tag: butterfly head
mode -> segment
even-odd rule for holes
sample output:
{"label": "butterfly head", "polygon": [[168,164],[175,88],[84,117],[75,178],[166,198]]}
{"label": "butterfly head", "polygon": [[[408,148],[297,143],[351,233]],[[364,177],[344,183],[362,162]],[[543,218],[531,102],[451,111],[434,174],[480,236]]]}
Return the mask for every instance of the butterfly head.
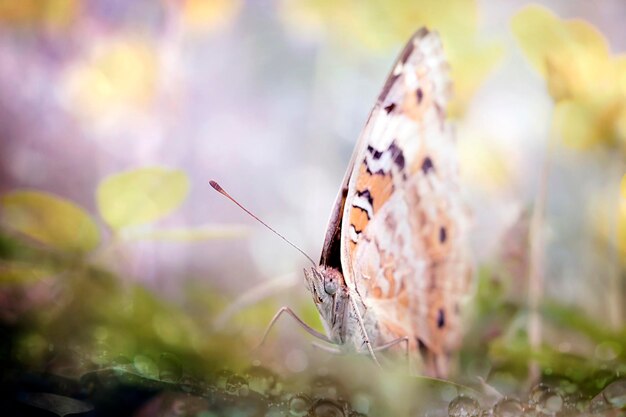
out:
{"label": "butterfly head", "polygon": [[313,298],[313,300],[322,318],[327,331],[333,341],[342,345],[345,341],[344,321],[345,315],[348,311],[348,290],[342,275],[337,269],[322,266],[304,270],[306,284]]}

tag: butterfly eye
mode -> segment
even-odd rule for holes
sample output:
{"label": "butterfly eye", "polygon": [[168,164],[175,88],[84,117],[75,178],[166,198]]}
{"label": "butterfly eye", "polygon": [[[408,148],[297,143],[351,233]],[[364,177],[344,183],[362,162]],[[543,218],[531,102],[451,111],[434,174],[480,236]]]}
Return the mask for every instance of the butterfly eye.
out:
{"label": "butterfly eye", "polygon": [[324,285],[324,289],[326,293],[330,295],[334,295],[337,291],[338,288],[336,280],[332,277],[328,276],[326,277],[325,278]]}

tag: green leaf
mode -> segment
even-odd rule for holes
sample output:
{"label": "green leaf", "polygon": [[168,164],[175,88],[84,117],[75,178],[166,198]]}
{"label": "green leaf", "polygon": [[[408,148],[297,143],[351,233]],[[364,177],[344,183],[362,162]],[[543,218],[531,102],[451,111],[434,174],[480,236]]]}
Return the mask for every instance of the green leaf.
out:
{"label": "green leaf", "polygon": [[41,266],[11,262],[8,263],[0,262],[0,284],[20,284],[36,282],[45,278],[56,274],[56,272],[51,269]]}
{"label": "green leaf", "polygon": [[100,212],[105,221],[114,229],[118,230],[126,227],[139,225],[151,222],[163,217],[176,209],[184,201],[189,189],[189,182],[185,173],[179,170],[173,170],[157,167],[149,167],[129,171],[113,175],[105,179],[99,186],[97,192],[97,201]]}
{"label": "green leaf", "polygon": [[15,191],[6,194],[0,198],[0,207],[2,211],[0,218],[0,222],[9,229],[16,231],[47,245],[61,250],[85,252],[93,249],[98,245],[100,237],[97,225],[86,211],[72,202],[48,193],[36,191]]}
{"label": "green leaf", "polygon": [[588,337],[594,341],[599,343],[604,342],[612,342],[621,345],[626,345],[626,333],[623,329],[618,331],[613,331],[607,327],[604,323],[600,323],[588,316],[577,307],[566,306],[553,301],[547,301],[542,306],[542,313],[545,318],[560,327],[574,330]]}

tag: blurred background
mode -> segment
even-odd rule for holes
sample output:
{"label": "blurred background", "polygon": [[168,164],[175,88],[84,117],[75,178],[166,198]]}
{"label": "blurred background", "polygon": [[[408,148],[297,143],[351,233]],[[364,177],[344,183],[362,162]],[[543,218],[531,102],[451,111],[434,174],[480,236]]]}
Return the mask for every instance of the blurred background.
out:
{"label": "blurred background", "polygon": [[[473,216],[471,242],[477,274],[476,297],[470,302],[467,331],[472,337],[462,369],[488,377],[499,362],[509,373],[524,368],[533,344],[528,311],[541,308],[546,357],[538,358],[542,372],[563,372],[591,359],[589,372],[624,365],[624,261],[626,253],[626,182],[622,182],[626,144],[626,3],[620,0],[484,1],[460,0],[325,1],[153,0],[0,0],[0,284],[0,315],[8,336],[4,362],[75,375],[109,364],[119,354],[145,372],[162,352],[175,352],[180,368],[204,359],[213,370],[230,361],[242,367],[248,352],[277,308],[288,304],[319,328],[318,319],[299,273],[307,261],[209,187],[208,179],[217,180],[242,203],[316,259],[320,252],[328,218],[354,145],[395,58],[413,32],[423,25],[440,32],[451,65],[456,96],[448,111],[456,126],[464,188]],[[292,354],[289,364],[270,356],[265,362],[297,374],[308,367],[301,351],[288,344],[275,348]],[[307,346],[306,338],[284,333],[287,325],[278,327],[276,335]],[[72,335],[73,351],[63,354],[53,346]],[[222,347],[238,347],[224,354]]]}

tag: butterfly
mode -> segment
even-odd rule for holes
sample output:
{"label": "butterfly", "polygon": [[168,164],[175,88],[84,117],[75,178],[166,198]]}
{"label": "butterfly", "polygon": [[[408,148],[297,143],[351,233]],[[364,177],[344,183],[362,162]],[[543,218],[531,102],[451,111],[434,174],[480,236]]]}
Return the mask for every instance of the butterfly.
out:
{"label": "butterfly", "polygon": [[[450,355],[459,347],[461,335],[461,300],[467,292],[471,279],[471,269],[466,242],[467,228],[467,210],[462,200],[453,129],[446,119],[446,107],[452,91],[449,70],[438,33],[422,28],[413,35],[397,59],[371,112],[355,148],[330,218],[319,263],[304,271],[306,284],[324,324],[326,335],[318,332],[299,319],[291,309],[283,307],[272,320],[270,327],[284,312],[292,315],[309,333],[346,351],[369,352],[376,362],[376,352],[403,344],[409,355],[421,358],[424,373],[434,376],[446,376]],[[213,187],[233,200],[216,182],[210,182]]]}

